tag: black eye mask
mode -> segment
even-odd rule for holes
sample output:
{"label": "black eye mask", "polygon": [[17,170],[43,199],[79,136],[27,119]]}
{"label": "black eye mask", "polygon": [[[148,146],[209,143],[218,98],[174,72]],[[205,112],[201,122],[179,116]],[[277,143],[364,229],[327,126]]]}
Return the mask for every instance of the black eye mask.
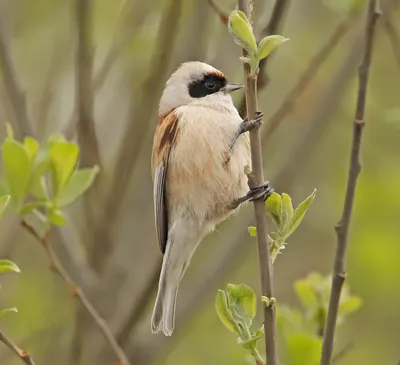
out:
{"label": "black eye mask", "polygon": [[204,76],[201,80],[195,81],[190,84],[188,88],[189,90],[189,95],[194,98],[201,98],[206,96],[217,92],[226,85],[227,81],[224,77],[212,74],[209,74]]}

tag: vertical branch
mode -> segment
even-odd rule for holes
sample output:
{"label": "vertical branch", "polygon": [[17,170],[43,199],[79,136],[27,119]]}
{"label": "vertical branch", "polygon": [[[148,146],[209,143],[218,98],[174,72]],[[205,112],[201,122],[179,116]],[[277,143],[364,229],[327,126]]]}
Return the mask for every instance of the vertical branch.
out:
{"label": "vertical branch", "polygon": [[[272,265],[270,257],[268,238],[268,230],[264,203],[263,199],[254,201],[254,208],[256,223],[261,276],[262,295],[272,299],[273,295],[273,279]],[[264,183],[261,139],[259,128],[250,131],[250,140],[252,167],[252,171],[248,176],[250,188]],[[264,324],[267,359],[267,365],[277,365],[276,321],[275,306],[264,306]],[[244,64],[245,82],[245,95],[246,99],[247,115],[249,119],[253,118],[258,110],[257,93],[257,76],[250,75],[249,64]],[[250,3],[246,0],[238,0],[238,8],[242,11],[250,18],[248,8]]]}
{"label": "vertical branch", "polygon": [[10,49],[7,42],[4,29],[3,30],[0,25],[0,65],[3,74],[4,82],[17,124],[20,137],[24,137],[28,135],[33,135],[32,125],[31,125],[28,114],[25,95],[19,83],[16,71],[13,62]]}
{"label": "vertical branch", "polygon": [[76,103],[78,114],[78,121],[77,126],[78,136],[78,140],[82,150],[81,154],[82,164],[86,167],[95,164],[100,165],[100,156],[98,142],[96,136],[93,112],[92,68],[93,63],[90,22],[92,0],[76,0],[76,8],[77,42],[78,46],[76,58]]}
{"label": "vertical branch", "polygon": [[[277,33],[283,21],[285,13],[289,6],[291,0],[276,0],[273,8],[269,23],[265,27],[261,32],[261,38],[270,35]],[[270,56],[269,57],[262,59],[259,64],[259,72],[257,82],[257,89],[261,90],[265,88],[267,84],[269,79],[266,71]],[[246,111],[246,99],[244,96],[238,109],[241,115],[244,116]]]}
{"label": "vertical branch", "polygon": [[380,14],[379,5],[379,0],[370,0],[366,25],[365,36],[365,42],[362,62],[359,68],[359,85],[355,117],[353,128],[353,137],[351,150],[350,165],[344,206],[342,216],[335,228],[337,236],[337,246],[334,265],[334,269],[330,299],[323,344],[321,360],[320,365],[328,365],[331,363],[334,344],[335,329],[338,315],[338,311],[342,287],[346,277],[345,266],[346,252],[348,244],[348,235],[353,206],[354,202],[357,179],[361,169],[360,158],[360,153],[362,134],[365,123],[365,108],[370,65],[371,61],[376,22]]}
{"label": "vertical branch", "polygon": [[25,364],[30,365],[35,365],[35,364],[31,356],[26,351],[22,350],[16,345],[14,344],[12,340],[10,340],[0,329],[0,341],[2,342],[24,362]]}

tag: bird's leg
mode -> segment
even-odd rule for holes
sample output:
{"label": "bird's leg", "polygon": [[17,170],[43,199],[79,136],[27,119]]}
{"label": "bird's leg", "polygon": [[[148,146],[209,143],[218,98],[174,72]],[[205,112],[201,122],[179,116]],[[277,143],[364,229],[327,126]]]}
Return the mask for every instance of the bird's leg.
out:
{"label": "bird's leg", "polygon": [[230,209],[235,209],[241,204],[247,201],[254,201],[262,198],[265,201],[274,191],[269,182],[264,182],[264,183],[260,185],[253,188],[250,188],[249,192],[244,196],[237,199],[231,204]]}
{"label": "bird's leg", "polygon": [[228,150],[230,153],[233,147],[240,135],[251,130],[255,128],[259,128],[263,123],[262,116],[263,118],[263,113],[261,112],[257,112],[255,118],[251,120],[248,120],[247,117],[243,120],[233,138],[229,146],[229,150]]}

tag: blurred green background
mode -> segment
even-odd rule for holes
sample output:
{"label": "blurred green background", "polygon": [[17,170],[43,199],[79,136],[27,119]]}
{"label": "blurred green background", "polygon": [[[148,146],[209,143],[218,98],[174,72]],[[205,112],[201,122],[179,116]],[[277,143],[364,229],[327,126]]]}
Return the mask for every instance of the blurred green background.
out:
{"label": "blurred green background", "polygon": [[[247,226],[254,223],[251,206],[242,209],[238,215],[222,224],[199,248],[184,279],[178,296],[177,329],[171,339],[150,334],[150,321],[161,257],[155,236],[150,165],[152,135],[157,122],[158,102],[166,79],[182,61],[201,60],[219,68],[232,82],[241,82],[243,78],[239,47],[234,44],[219,16],[206,0],[149,0],[145,2],[125,0],[91,0],[86,16],[79,4],[84,0],[0,0],[1,47],[12,65],[12,77],[23,93],[15,95],[10,88],[10,70],[0,67],[0,137],[5,138],[5,121],[21,127],[21,110],[26,109],[31,132],[41,141],[56,131],[78,141],[83,149],[82,165],[101,163],[102,171],[93,190],[68,210],[68,226],[54,231],[53,243],[62,260],[108,322],[134,364],[200,365],[205,364],[251,364],[252,360],[235,344],[236,338],[223,328],[214,310],[215,291],[229,282],[250,284],[259,295],[259,272],[256,242],[247,234]],[[265,175],[277,192],[288,192],[296,205],[317,187],[317,196],[305,219],[275,263],[274,282],[278,302],[299,306],[292,284],[314,270],[326,274],[331,272],[336,239],[333,227],[341,215],[347,175],[357,88],[357,68],[361,54],[365,12],[361,11],[350,20],[345,8],[350,1],[338,0],[339,9],[321,0],[298,0],[289,2],[277,32],[291,39],[270,57],[266,69],[270,82],[259,92],[259,105],[265,116],[264,129],[268,128],[268,120],[281,106],[316,54],[325,46],[327,58],[322,65],[313,65],[307,87],[294,94],[296,101],[275,132],[264,140]],[[352,293],[363,298],[363,307],[340,327],[337,338],[337,350],[352,342],[354,347],[336,364],[395,365],[400,359],[398,333],[400,313],[400,49],[394,47],[388,21],[400,30],[400,10],[395,1],[382,1],[384,15],[379,22],[372,64],[366,111],[366,125],[362,148],[362,164],[350,233],[347,270]],[[38,364],[113,364],[113,357],[97,329],[81,311],[62,281],[50,271],[47,259],[38,244],[21,229],[15,217],[8,213],[0,223],[0,257],[12,259],[22,269],[22,274],[2,279],[1,306],[17,306],[20,313],[3,319],[2,327],[15,341],[30,352]],[[257,0],[255,4],[254,29],[258,37],[268,23],[275,1]],[[0,363],[13,365],[21,362],[0,345]],[[93,135],[82,127],[86,119],[94,121],[100,153],[97,157]],[[228,13],[235,8],[235,0],[215,0],[222,11]],[[235,103],[240,105],[242,94],[236,94]]]}

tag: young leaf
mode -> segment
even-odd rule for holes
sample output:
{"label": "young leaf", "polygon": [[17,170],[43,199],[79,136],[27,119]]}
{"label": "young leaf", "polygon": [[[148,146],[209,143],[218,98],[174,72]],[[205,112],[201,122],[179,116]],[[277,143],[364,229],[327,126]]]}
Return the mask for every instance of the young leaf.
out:
{"label": "young leaf", "polygon": [[234,332],[235,332],[235,321],[229,308],[227,299],[226,294],[223,290],[218,290],[217,295],[215,301],[215,309],[216,307],[217,314],[223,324],[229,331]]}
{"label": "young leaf", "polygon": [[12,261],[4,259],[0,259],[0,274],[7,272],[15,272],[19,273],[20,271],[20,270],[17,265],[12,262]]}
{"label": "young leaf", "polygon": [[250,55],[254,55],[256,53],[257,49],[256,41],[253,32],[252,28],[245,14],[238,10],[234,10],[231,14],[229,18],[228,25],[228,29],[230,33],[233,37],[235,43],[244,48]]}
{"label": "young leaf", "polygon": [[15,312],[13,313],[17,313],[18,311],[16,307],[11,307],[13,308],[9,308],[0,310],[0,319],[4,317],[10,313]]}
{"label": "young leaf", "polygon": [[298,227],[302,221],[307,211],[311,205],[315,197],[317,191],[318,190],[314,189],[313,193],[309,196],[301,203],[298,206],[295,210],[293,214],[293,217],[291,221],[287,235],[288,236],[294,232]]}
{"label": "young leaf", "polygon": [[262,329],[260,329],[248,339],[247,340],[239,339],[238,342],[243,348],[248,349],[252,349],[257,348],[257,345],[260,338],[264,336],[264,330]]}
{"label": "young leaf", "polygon": [[289,195],[284,193],[282,193],[282,201],[281,199],[282,205],[282,209],[281,224],[280,226],[282,233],[285,233],[290,224],[291,221],[293,216],[293,208],[291,199]]}
{"label": "young leaf", "polygon": [[66,224],[66,219],[62,211],[61,211],[57,209],[51,209],[49,212],[49,218],[52,223],[59,226],[62,226]]}
{"label": "young leaf", "polygon": [[6,209],[10,199],[10,197],[9,195],[5,195],[0,197],[0,218],[1,218],[5,210]]}
{"label": "young leaf", "polygon": [[248,229],[248,231],[251,237],[256,237],[257,235],[257,231],[256,227],[252,226],[249,226]]}
{"label": "young leaf", "polygon": [[257,298],[254,292],[249,286],[245,285],[240,285],[228,284],[228,292],[230,297],[235,303],[239,304],[244,313],[248,317],[249,321],[249,326],[256,315]]}
{"label": "young leaf", "polygon": [[24,145],[30,157],[31,162],[32,161],[34,160],[39,149],[39,143],[34,139],[30,137],[25,137],[24,140]]}
{"label": "young leaf", "polygon": [[38,151],[37,155],[31,176],[29,187],[29,191],[32,195],[38,199],[44,200],[48,199],[48,193],[46,185],[44,179],[44,175],[50,170],[51,166],[51,162],[49,154],[47,149],[43,149]]}
{"label": "young leaf", "polygon": [[24,215],[29,213],[38,208],[48,206],[52,203],[51,202],[44,200],[37,200],[39,201],[34,201],[24,204],[21,208],[19,212],[20,215]]}
{"label": "young leaf", "polygon": [[92,184],[99,170],[99,166],[95,166],[92,168],[80,169],[74,173],[66,185],[62,190],[57,198],[57,203],[60,208],[70,205],[72,203],[88,189]]}
{"label": "young leaf", "polygon": [[30,177],[31,163],[29,154],[26,148],[20,143],[14,140],[7,138],[2,146],[3,158],[3,165],[5,177],[11,196],[16,204],[19,204],[24,198],[28,185]]}
{"label": "young leaf", "polygon": [[258,46],[257,57],[258,61],[265,58],[280,45],[288,41],[289,39],[279,35],[272,35],[266,37],[261,40]]}
{"label": "young leaf", "polygon": [[74,143],[70,142],[56,141],[56,140],[51,143],[50,150],[50,156],[52,164],[53,180],[53,192],[56,197],[59,194],[65,186],[69,180],[77,164],[79,153],[79,147]]}
{"label": "young leaf", "polygon": [[282,214],[282,200],[281,196],[277,193],[273,192],[268,198],[265,202],[265,207],[267,215],[272,219],[277,226],[278,227],[280,227]]}

